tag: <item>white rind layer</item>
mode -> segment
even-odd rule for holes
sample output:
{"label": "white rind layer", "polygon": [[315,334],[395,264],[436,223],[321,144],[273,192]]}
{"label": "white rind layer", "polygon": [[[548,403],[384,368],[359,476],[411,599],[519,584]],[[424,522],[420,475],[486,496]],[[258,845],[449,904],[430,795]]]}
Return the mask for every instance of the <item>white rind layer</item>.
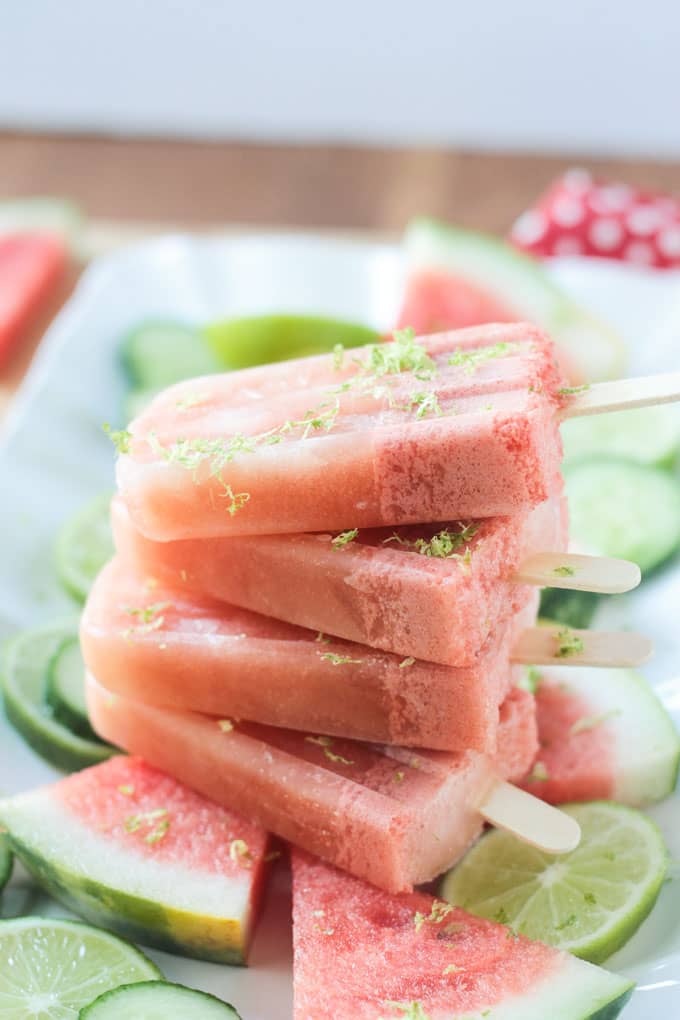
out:
{"label": "white rind layer", "polygon": [[588,706],[588,715],[595,717],[615,712],[601,723],[614,738],[614,786],[611,799],[630,806],[640,806],[660,800],[669,795],[674,788],[680,753],[680,738],[671,719],[652,689],[640,675],[628,670],[550,668],[543,674],[549,681],[564,684],[568,690],[578,694]]}
{"label": "white rind layer", "polygon": [[156,903],[164,907],[208,917],[239,920],[246,927],[249,921],[252,872],[244,869],[242,877],[227,876],[152,858],[129,847],[117,845],[114,841],[86,826],[45,788],[19,795],[0,803],[0,821],[28,850],[63,874],[92,881],[112,889]]}
{"label": "white rind layer", "polygon": [[[624,994],[632,985],[631,981],[563,953],[559,955],[558,966],[545,977],[544,981],[533,985],[527,994],[509,998],[480,1012],[456,1014],[455,1020],[479,1020],[484,1014],[491,1020],[586,1020]],[[453,1020],[450,1011],[437,1011],[427,1013],[430,1020]]]}

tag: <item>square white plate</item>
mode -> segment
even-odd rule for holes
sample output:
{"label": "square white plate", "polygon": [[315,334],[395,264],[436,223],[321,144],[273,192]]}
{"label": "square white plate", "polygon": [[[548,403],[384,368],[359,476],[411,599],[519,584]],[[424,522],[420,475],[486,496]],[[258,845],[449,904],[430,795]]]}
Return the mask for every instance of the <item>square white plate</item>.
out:
{"label": "square white plate", "polygon": [[[195,323],[226,316],[277,310],[325,314],[362,321],[386,330],[395,320],[405,273],[399,249],[393,245],[310,236],[280,234],[207,239],[166,237],[102,258],[87,270],[74,296],[50,330],[5,427],[0,454],[0,639],[18,629],[73,611],[73,604],[55,582],[51,559],[54,534],[62,520],[90,496],[112,486],[113,452],[100,427],[104,421],[118,422],[124,385],[117,354],[121,335],[147,318],[164,317]],[[680,274],[658,274],[613,263],[573,259],[553,261],[551,271],[574,296],[616,324],[629,342],[634,375],[680,366]],[[271,885],[248,969],[221,967],[151,952],[167,977],[212,992],[234,1003],[246,1020],[290,1020],[292,1014],[290,908],[286,876],[282,868]],[[626,1020],[648,1020],[680,1014],[680,891],[677,880],[666,885],[651,918],[608,966],[634,977],[639,987],[624,1014]],[[680,683],[670,682],[680,670],[680,635],[677,618],[680,601],[680,566],[675,565],[647,581],[640,590],[609,603],[606,624],[633,625],[655,639],[658,652],[647,672],[680,724]],[[13,792],[55,779],[58,775],[24,744],[5,720],[0,717],[0,791]],[[2,905],[5,914],[23,909],[60,915],[65,911],[43,899],[27,904],[27,879],[16,875]],[[675,796],[652,812],[664,829],[674,859],[680,858],[680,798]]]}

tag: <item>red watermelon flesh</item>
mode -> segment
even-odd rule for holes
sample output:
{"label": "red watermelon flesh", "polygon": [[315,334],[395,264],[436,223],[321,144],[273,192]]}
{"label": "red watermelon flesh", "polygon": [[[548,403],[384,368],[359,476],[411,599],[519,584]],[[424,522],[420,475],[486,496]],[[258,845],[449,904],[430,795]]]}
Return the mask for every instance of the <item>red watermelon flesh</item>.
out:
{"label": "red watermelon flesh", "polygon": [[[569,955],[511,933],[505,926],[473,917],[425,893],[391,896],[295,850],[293,860],[294,975],[295,1020],[388,1020],[399,1017],[413,1020],[461,1020],[489,1016],[497,1020],[542,1020],[594,1016],[601,1007],[626,998],[628,983]],[[617,1009],[606,1014],[613,1019]]]}
{"label": "red watermelon flesh", "polygon": [[64,242],[58,237],[52,235],[20,234],[0,238],[0,366],[6,361],[33,317],[50,297],[64,274],[68,257]]}
{"label": "red watermelon flesh", "polygon": [[466,279],[447,272],[432,270],[415,271],[407,281],[406,289],[398,321],[398,328],[412,327],[417,336],[492,322],[511,322],[523,319],[522,315],[506,306],[489,292]]}

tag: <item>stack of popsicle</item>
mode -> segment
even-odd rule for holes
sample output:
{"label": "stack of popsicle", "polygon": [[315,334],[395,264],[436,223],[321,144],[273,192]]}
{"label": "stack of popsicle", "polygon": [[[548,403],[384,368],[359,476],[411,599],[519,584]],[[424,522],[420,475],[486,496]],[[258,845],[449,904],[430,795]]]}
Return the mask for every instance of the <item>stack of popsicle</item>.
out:
{"label": "stack of popsicle", "polygon": [[521,662],[626,665],[644,658],[649,646],[638,634],[609,635],[534,627],[539,585],[622,591],[640,578],[631,564],[567,555],[567,521],[561,486],[558,417],[566,405],[589,397],[564,391],[550,341],[530,325],[516,324],[471,329],[416,340],[406,331],[385,344],[190,381],[164,391],[125,433],[117,433],[119,494],[112,505],[117,555],[98,578],[84,614],[81,639],[89,676],[88,698],[92,721],[101,735],[293,843],[393,892],[432,878],[454,862],[488,821],[506,825],[546,848],[569,849],[575,838],[571,821],[508,783],[526,775],[537,746],[534,698],[515,684]]}

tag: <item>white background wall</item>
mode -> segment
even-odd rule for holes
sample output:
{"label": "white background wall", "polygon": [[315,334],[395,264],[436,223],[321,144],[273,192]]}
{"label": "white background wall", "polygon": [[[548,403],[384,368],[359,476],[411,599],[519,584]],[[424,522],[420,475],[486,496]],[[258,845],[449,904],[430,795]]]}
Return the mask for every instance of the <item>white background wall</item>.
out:
{"label": "white background wall", "polygon": [[429,143],[485,147],[680,156],[680,0],[335,0],[43,0],[0,0],[0,125],[216,137],[353,140],[370,143]]}

